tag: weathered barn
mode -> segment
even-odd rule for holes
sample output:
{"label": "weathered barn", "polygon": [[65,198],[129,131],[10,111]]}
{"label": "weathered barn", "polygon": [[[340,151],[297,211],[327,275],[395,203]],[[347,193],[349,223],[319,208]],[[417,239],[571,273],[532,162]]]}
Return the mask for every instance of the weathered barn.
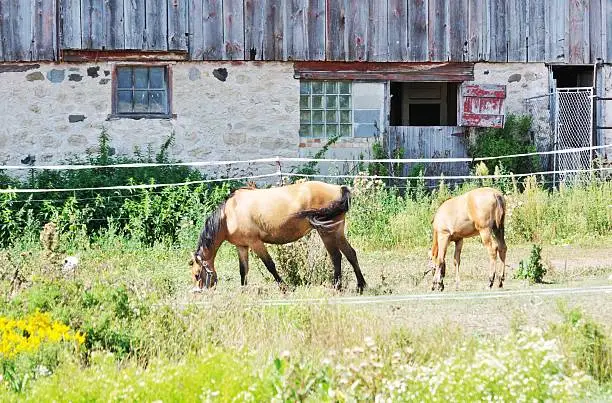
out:
{"label": "weathered barn", "polygon": [[382,135],[388,147],[404,146],[407,156],[462,156],[465,152],[461,138],[469,127],[502,125],[508,113],[533,113],[535,120],[534,130],[542,148],[612,144],[612,2],[604,0],[88,0],[0,0],[0,164],[49,163],[94,150],[102,127],[108,129],[118,153],[130,153],[134,147],[158,146],[173,130],[176,137],[173,154],[184,160],[218,160],[311,154],[335,133],[344,136],[331,150],[330,156],[355,156],[368,150],[372,141]]}

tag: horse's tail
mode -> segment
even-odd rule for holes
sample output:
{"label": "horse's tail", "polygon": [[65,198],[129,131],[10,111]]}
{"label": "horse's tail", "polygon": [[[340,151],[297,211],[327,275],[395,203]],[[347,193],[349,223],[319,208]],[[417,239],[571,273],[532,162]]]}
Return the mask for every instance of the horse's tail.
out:
{"label": "horse's tail", "polygon": [[495,221],[492,229],[494,235],[498,242],[505,242],[504,237],[505,212],[505,203],[503,195],[499,194],[495,194],[496,202]]}
{"label": "horse's tail", "polygon": [[317,209],[310,209],[304,210],[296,214],[298,218],[307,218],[313,227],[318,230],[333,230],[341,221],[336,220],[337,217],[347,212],[348,212],[350,205],[351,193],[347,186],[341,186],[341,199],[331,202],[329,206]]}

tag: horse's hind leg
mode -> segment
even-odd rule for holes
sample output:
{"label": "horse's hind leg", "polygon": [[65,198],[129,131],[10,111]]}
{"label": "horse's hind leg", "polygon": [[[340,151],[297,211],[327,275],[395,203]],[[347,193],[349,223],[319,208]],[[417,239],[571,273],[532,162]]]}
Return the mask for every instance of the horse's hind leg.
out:
{"label": "horse's hind leg", "polygon": [[334,279],[333,284],[336,289],[341,290],[341,260],[342,256],[337,243],[335,235],[319,230],[318,232],[323,242],[326,249],[330,256],[334,269]]}
{"label": "horse's hind leg", "polygon": [[248,254],[249,248],[244,246],[237,246],[238,255],[239,259],[240,274],[241,278],[241,285],[246,287],[247,283],[247,276],[249,269]]}
{"label": "horse's hind leg", "polygon": [[343,231],[337,235],[338,247],[347,259],[353,268],[356,276],[357,282],[357,286],[359,293],[362,293],[366,285],[366,283],[362,273],[358,262],[357,255],[353,247],[349,243],[345,237]]}
{"label": "horse's hind leg", "polygon": [[459,272],[460,260],[463,243],[463,239],[458,239],[460,240],[455,241],[454,263],[455,268],[456,286],[456,290],[460,289],[459,288],[460,279]]}
{"label": "horse's hind leg", "polygon": [[498,250],[497,246],[497,242],[492,237],[490,229],[487,228],[480,231],[481,238],[484,245],[488,251],[489,255],[489,288],[492,288],[495,280],[496,270],[496,263]]}
{"label": "horse's hind leg", "polygon": [[450,240],[449,236],[442,233],[438,233],[438,251],[436,260],[434,262],[436,268],[433,274],[432,291],[434,291],[437,286],[440,291],[444,291],[444,285],[443,280],[445,276],[445,257]]}
{"label": "horse's hind leg", "polygon": [[506,269],[506,265],[505,263],[506,257],[507,247],[504,241],[502,241],[501,243],[500,241],[498,248],[498,252],[502,267],[502,270],[501,275],[499,279],[499,288],[503,288],[503,283],[505,280]]}
{"label": "horse's hind leg", "polygon": [[275,264],[268,252],[267,249],[263,243],[258,243],[250,247],[257,255],[262,261],[268,270],[272,275],[277,283],[282,287],[284,286],[284,283],[277,271],[275,267]]}

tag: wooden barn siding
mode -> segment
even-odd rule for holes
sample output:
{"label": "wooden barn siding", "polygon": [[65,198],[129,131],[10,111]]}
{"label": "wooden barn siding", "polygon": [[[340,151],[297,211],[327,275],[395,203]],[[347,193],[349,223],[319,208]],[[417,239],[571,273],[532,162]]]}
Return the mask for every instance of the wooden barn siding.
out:
{"label": "wooden barn siding", "polygon": [[58,60],[57,49],[184,51],[194,60],[293,60],[440,62],[445,61],[540,62],[593,63],[599,60],[612,63],[612,5],[608,0],[271,0],[2,0],[0,4],[0,61]]}

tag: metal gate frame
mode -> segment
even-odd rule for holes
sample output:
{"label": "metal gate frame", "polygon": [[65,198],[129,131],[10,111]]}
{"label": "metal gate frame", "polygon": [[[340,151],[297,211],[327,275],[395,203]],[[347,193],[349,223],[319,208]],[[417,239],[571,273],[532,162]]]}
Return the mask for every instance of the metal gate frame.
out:
{"label": "metal gate frame", "polygon": [[[574,88],[555,88],[553,93],[554,115],[554,150],[561,150],[570,148],[587,147],[593,147],[593,120],[594,116],[593,101],[593,87],[578,87]],[[575,170],[591,170],[593,166],[592,150],[570,153],[556,154],[554,160],[554,171]],[[560,174],[555,172],[553,180],[555,186],[559,183],[580,175],[573,173]]]}

